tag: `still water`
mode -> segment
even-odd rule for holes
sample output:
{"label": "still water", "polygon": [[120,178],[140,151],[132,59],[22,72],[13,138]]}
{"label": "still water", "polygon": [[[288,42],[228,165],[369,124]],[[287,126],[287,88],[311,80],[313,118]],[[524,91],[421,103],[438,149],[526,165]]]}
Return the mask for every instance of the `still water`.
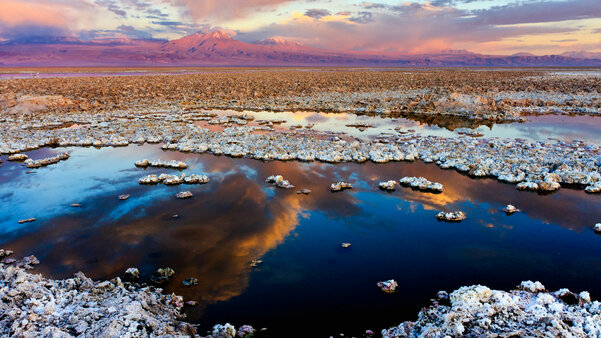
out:
{"label": "still water", "polygon": [[[506,290],[527,279],[538,280],[551,289],[590,290],[593,299],[601,299],[601,237],[591,230],[593,224],[601,221],[601,196],[567,188],[546,195],[516,190],[514,186],[491,179],[471,179],[452,170],[443,170],[432,164],[417,163],[359,164],[338,164],[260,161],[219,156],[165,152],[155,145],[115,148],[69,148],[43,149],[27,153],[35,159],[66,151],[72,156],[69,160],[30,172],[18,163],[4,162],[0,168],[0,247],[14,250],[17,256],[35,254],[42,262],[35,270],[52,278],[66,278],[81,270],[94,279],[108,279],[121,275],[129,267],[139,267],[144,281],[159,267],[171,267],[177,272],[165,289],[200,303],[197,307],[185,309],[191,322],[200,323],[202,331],[217,323],[248,324],[269,329],[260,336],[299,336],[361,335],[367,328],[376,331],[413,319],[439,290],[452,290],[462,285],[481,284]],[[170,169],[137,169],[133,163],[142,158],[186,161],[190,166],[185,173],[207,174],[211,181],[204,186],[139,186],[137,179],[151,173],[178,172]],[[445,185],[442,194],[425,193],[402,187],[393,192],[378,191],[377,182],[407,176],[422,176]],[[312,189],[311,195],[296,195],[296,189],[280,190],[263,181],[271,174],[281,174],[297,187]],[[469,219],[457,224],[438,222],[433,216],[439,211],[463,210]],[[400,286],[396,294],[385,294],[376,287],[378,280],[396,279]],[[351,181],[356,188],[334,194],[328,185],[339,180]],[[509,217],[499,209],[510,203],[524,210]],[[173,196],[181,190],[192,190],[194,198],[180,201]],[[186,288],[180,283],[186,277],[197,277],[200,285]],[[18,219],[37,217],[34,223],[18,224]],[[264,260],[256,269],[248,266],[252,259]],[[131,194],[127,201],[118,201],[118,194]],[[345,250],[339,245],[347,241],[353,245]],[[69,206],[72,202],[82,204],[79,208]]]}
{"label": "still water", "polygon": [[[601,116],[579,115],[537,115],[525,116],[525,122],[501,123],[494,123],[487,121],[469,120],[461,117],[432,115],[409,115],[404,117],[392,118],[384,116],[346,113],[306,112],[291,112],[249,111],[239,112],[232,110],[209,110],[219,117],[244,114],[251,115],[256,119],[248,125],[258,125],[257,120],[281,120],[285,122],[275,127],[281,129],[287,129],[293,126],[301,126],[314,125],[311,130],[322,132],[332,132],[339,133],[365,140],[375,137],[383,133],[397,134],[397,129],[407,132],[411,130],[425,136],[431,135],[446,137],[457,137],[459,131],[467,129],[481,133],[483,137],[520,138],[535,141],[543,141],[553,138],[569,142],[576,139],[595,144],[601,145]],[[363,131],[351,125],[366,124],[370,126]],[[198,125],[209,127],[208,123],[202,122]]]}

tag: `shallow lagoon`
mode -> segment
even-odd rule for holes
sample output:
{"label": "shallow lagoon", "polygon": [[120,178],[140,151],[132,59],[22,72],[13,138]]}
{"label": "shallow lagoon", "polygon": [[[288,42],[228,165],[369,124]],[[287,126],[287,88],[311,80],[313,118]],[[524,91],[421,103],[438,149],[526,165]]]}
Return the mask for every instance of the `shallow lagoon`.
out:
{"label": "shallow lagoon", "polygon": [[[525,122],[497,123],[481,120],[470,120],[458,117],[434,115],[412,115],[394,118],[376,115],[366,115],[347,113],[309,112],[275,112],[261,111],[257,112],[249,111],[240,112],[233,110],[210,110],[209,112],[217,114],[217,118],[227,116],[247,114],[254,117],[256,121],[251,121],[248,125],[258,125],[257,120],[280,120],[285,121],[280,125],[274,125],[280,129],[287,129],[293,126],[305,126],[314,124],[311,130],[323,132],[343,133],[351,137],[368,140],[383,133],[398,134],[395,127],[405,132],[411,130],[424,136],[432,135],[446,137],[457,137],[459,131],[467,129],[481,133],[483,137],[516,138],[538,141],[554,138],[569,142],[576,139],[590,143],[601,144],[601,116],[579,115],[537,115],[525,116]],[[348,125],[358,124],[369,124],[371,127],[362,130]],[[217,128],[201,121],[199,125],[213,129]],[[307,131],[301,127],[300,131]]]}
{"label": "shallow lagoon", "polygon": [[[0,170],[0,245],[22,255],[35,254],[42,262],[36,270],[54,278],[70,277],[79,270],[98,280],[122,275],[127,267],[139,267],[144,281],[158,267],[171,266],[177,273],[165,289],[200,303],[198,307],[186,309],[190,320],[207,329],[216,323],[248,324],[269,329],[262,336],[309,335],[361,335],[365,329],[379,330],[416,317],[418,311],[440,290],[478,283],[506,290],[527,279],[539,280],[550,289],[590,290],[593,299],[601,299],[601,238],[590,227],[601,220],[601,196],[567,188],[548,195],[525,192],[492,179],[471,179],[457,172],[421,162],[346,164],[305,163],[255,160],[162,151],[156,144],[118,148],[69,148],[43,149],[28,153],[34,160],[65,151],[73,155],[69,160],[30,172],[18,163],[4,162]],[[136,181],[144,175],[177,170],[135,168],[133,161],[144,158],[185,160],[190,166],[185,173],[207,174],[212,182],[198,186],[140,186]],[[377,189],[378,182],[407,176],[424,176],[445,186],[443,194],[425,193],[402,187],[391,193]],[[311,195],[298,195],[295,190],[276,189],[263,181],[271,174],[281,174],[298,188],[312,189]],[[464,210],[469,219],[457,224],[438,222],[433,216],[440,210]],[[400,283],[397,294],[383,294],[374,284],[392,277]],[[356,188],[338,193],[329,192],[329,184],[339,180],[351,181]],[[509,202],[524,210],[509,217],[500,210]],[[189,189],[196,195],[190,200],[176,200],[174,194]],[[197,277],[200,285],[187,288],[180,283],[185,277]],[[17,220],[36,216],[37,222],[18,225]],[[248,267],[253,258],[265,261],[257,268]],[[132,198],[121,202],[116,196],[127,193]],[[342,242],[353,243],[349,249],[340,248]],[[81,203],[81,208],[70,207],[70,203]]]}

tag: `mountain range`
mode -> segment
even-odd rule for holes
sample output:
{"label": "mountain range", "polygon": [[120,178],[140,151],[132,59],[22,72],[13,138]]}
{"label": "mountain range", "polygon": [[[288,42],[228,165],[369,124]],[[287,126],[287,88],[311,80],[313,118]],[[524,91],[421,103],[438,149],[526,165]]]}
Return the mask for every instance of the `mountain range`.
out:
{"label": "mountain range", "polygon": [[275,37],[249,43],[237,40],[223,31],[214,31],[206,33],[196,33],[172,41],[153,39],[146,40],[138,39],[81,40],[69,37],[38,37],[0,42],[0,66],[151,66],[162,65],[185,66],[359,66],[470,67],[555,66],[601,66],[601,53],[582,52],[567,52],[560,55],[537,56],[529,53],[519,53],[512,55],[485,55],[462,50],[448,50],[427,54],[402,54],[350,51],[337,51],[314,48],[297,42]]}

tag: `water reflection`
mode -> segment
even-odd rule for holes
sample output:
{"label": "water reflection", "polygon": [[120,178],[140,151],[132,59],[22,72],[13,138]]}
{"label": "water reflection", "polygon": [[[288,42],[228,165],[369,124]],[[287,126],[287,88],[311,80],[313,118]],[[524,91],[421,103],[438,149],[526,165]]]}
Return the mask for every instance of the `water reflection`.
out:
{"label": "water reflection", "polygon": [[[493,123],[489,121],[471,120],[454,116],[426,115],[408,115],[391,118],[372,114],[365,114],[359,115],[347,113],[303,112],[253,112],[249,111],[239,112],[231,110],[211,110],[220,116],[247,114],[253,115],[256,120],[285,120],[283,124],[277,127],[285,129],[297,125],[305,126],[310,124],[314,124],[312,129],[318,131],[344,133],[350,136],[365,139],[369,139],[383,133],[391,133],[396,134],[396,127],[406,131],[412,129],[424,136],[431,135],[447,137],[457,137],[456,129],[467,128],[475,130],[481,133],[486,137],[519,138],[538,141],[553,138],[569,141],[579,139],[590,143],[601,144],[601,117],[597,116],[575,115],[553,115],[527,116],[525,123]],[[372,126],[362,131],[349,125],[363,123]],[[199,124],[212,129],[218,128],[213,125],[203,123]],[[248,125],[257,125],[256,121]]]}
{"label": "water reflection", "polygon": [[[26,174],[26,168],[7,161],[0,170],[0,197],[3,207],[0,213],[1,246],[23,254],[35,254],[43,261],[37,270],[52,277],[68,277],[80,270],[97,279],[121,275],[126,268],[136,266],[145,277],[158,267],[171,266],[177,273],[165,289],[201,303],[197,308],[187,309],[190,319],[207,328],[217,322],[250,323],[258,327],[267,326],[274,337],[285,335],[287,326],[296,325],[298,332],[308,334],[318,327],[329,335],[342,332],[358,334],[367,328],[379,329],[413,317],[435,292],[477,282],[505,289],[525,279],[539,279],[549,286],[591,290],[594,298],[601,296],[601,240],[589,228],[601,219],[601,197],[566,188],[547,196],[516,190],[514,186],[489,179],[475,179],[425,163],[343,164],[272,162],[162,151],[156,146],[133,146],[114,149],[75,148],[41,150],[29,153],[33,159],[68,150],[72,156],[69,160]],[[136,179],[147,174],[173,170],[135,168],[132,163],[140,158],[185,160],[191,166],[186,172],[207,174],[212,182],[193,187],[139,186]],[[442,194],[425,193],[402,187],[391,193],[377,190],[377,182],[407,176],[424,176],[445,186]],[[294,190],[277,189],[263,182],[271,174],[281,174],[299,189],[312,189],[311,195],[296,194]],[[466,210],[469,219],[459,224],[437,222],[433,216],[438,210]],[[388,296],[377,291],[376,281],[397,278],[401,292]],[[353,182],[355,189],[331,194],[328,184],[340,180]],[[509,217],[498,210],[510,202],[525,211]],[[195,195],[191,200],[176,200],[173,194],[188,187]],[[199,286],[182,287],[182,279],[197,276]],[[39,219],[33,223],[17,225],[18,219],[33,216]],[[260,258],[266,261],[256,269],[249,268],[249,261]],[[125,202],[115,198],[124,192],[132,196]],[[340,249],[340,242],[352,242],[351,249]],[[68,206],[74,202],[82,204],[81,209]]]}

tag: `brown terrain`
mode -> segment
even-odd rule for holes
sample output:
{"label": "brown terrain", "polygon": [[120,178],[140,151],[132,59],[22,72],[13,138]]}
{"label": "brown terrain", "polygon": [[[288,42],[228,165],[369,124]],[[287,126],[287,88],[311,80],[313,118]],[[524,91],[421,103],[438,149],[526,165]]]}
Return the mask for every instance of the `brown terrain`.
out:
{"label": "brown terrain", "polygon": [[[224,109],[290,111],[296,110],[368,113],[398,116],[410,114],[434,113],[492,120],[514,119],[520,115],[515,109],[545,110],[549,107],[562,107],[571,111],[598,111],[601,106],[599,96],[601,85],[597,77],[545,76],[545,72],[533,69],[499,71],[448,69],[433,69],[417,72],[400,70],[368,71],[357,69],[335,69],[323,68],[310,72],[294,69],[249,69],[233,71],[219,69],[207,69],[202,73],[170,75],[84,77],[19,79],[7,79],[0,82],[0,110],[7,106],[15,105],[16,100],[24,95],[41,96],[63,96],[72,101],[72,105],[62,106],[58,109],[78,111],[99,111],[137,109],[152,109],[162,111],[181,109]],[[70,71],[90,71],[90,69],[70,69]]]}

